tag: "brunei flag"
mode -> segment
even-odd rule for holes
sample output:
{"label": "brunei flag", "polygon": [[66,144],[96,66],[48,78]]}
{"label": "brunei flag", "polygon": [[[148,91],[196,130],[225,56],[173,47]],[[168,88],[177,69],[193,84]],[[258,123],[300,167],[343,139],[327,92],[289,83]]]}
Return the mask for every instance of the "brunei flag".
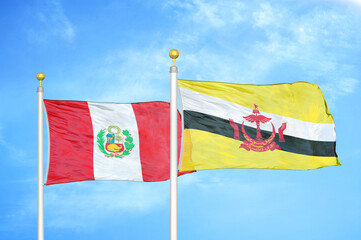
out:
{"label": "brunei flag", "polygon": [[336,139],[334,120],[328,109],[326,102],[318,85],[304,82],[298,82],[291,84],[259,85],[247,85],[213,82],[178,80],[184,117],[184,137],[183,154],[180,171],[201,170],[227,168],[253,168],[276,169],[305,170],[314,169],[323,167],[340,165],[335,149]]}

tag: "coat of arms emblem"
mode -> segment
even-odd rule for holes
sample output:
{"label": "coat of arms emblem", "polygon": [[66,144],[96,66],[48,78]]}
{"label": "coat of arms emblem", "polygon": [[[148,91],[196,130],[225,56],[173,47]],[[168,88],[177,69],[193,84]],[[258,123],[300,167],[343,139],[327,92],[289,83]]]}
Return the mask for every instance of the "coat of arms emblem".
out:
{"label": "coat of arms emblem", "polygon": [[[256,139],[251,138],[247,133],[244,126],[244,120],[242,126],[242,133],[245,139],[245,141],[238,148],[243,148],[248,151],[262,152],[269,151],[273,151],[276,149],[281,149],[279,145],[274,141],[276,134],[275,128],[272,122],[269,121],[273,118],[269,118],[262,115],[258,109],[258,105],[254,104],[255,108],[253,110],[253,114],[246,116],[242,117],[248,122],[256,124],[256,133],[257,131]],[[261,127],[260,129],[261,123],[266,125],[267,121],[271,123],[272,127],[272,132],[269,138],[263,139],[261,132]],[[287,124],[286,123],[282,123],[278,130],[278,136],[279,138],[278,142],[285,142],[283,132],[286,128]],[[229,119],[230,124],[234,129],[235,134],[233,139],[240,140],[239,135],[238,125],[234,123],[233,119]]]}
{"label": "coat of arms emblem", "polygon": [[100,151],[107,157],[111,157],[122,158],[130,154],[135,145],[131,136],[130,132],[127,130],[121,130],[118,126],[112,125],[106,129],[102,129],[98,132],[97,137],[97,144]]}

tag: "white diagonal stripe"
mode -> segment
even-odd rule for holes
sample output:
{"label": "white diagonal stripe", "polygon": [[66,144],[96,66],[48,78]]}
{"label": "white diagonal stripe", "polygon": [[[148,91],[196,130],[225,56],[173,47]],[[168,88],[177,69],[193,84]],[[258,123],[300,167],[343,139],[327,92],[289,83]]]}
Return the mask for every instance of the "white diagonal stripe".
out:
{"label": "white diagonal stripe", "polygon": [[[214,116],[228,120],[231,119],[235,122],[241,124],[244,120],[244,125],[252,127],[256,127],[256,124],[247,121],[242,117],[252,115],[252,109],[215,97],[180,87],[181,96],[183,105],[183,110],[190,110]],[[335,124],[314,123],[303,121],[292,118],[265,112],[260,113],[266,117],[273,119],[271,121],[277,130],[282,124],[286,122],[287,126],[283,134],[286,135],[314,141],[336,141]],[[271,123],[261,124],[261,130],[272,131]]]}

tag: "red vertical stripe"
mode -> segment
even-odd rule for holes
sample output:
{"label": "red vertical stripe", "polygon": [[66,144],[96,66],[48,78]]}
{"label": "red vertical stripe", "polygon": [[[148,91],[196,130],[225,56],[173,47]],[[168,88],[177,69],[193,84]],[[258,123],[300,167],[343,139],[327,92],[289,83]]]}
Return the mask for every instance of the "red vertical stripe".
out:
{"label": "red vertical stripe", "polygon": [[[132,105],[138,126],[140,146],[140,157],[143,177],[143,181],[147,182],[156,181],[163,181],[169,179],[170,175],[170,104],[165,102],[148,102],[146,103],[133,103]],[[181,142],[181,118],[178,112],[178,155],[179,157]]]}
{"label": "red vertical stripe", "polygon": [[49,166],[46,185],[61,183],[90,180],[94,180],[93,161],[93,131],[91,118],[87,102],[73,101],[64,101],[44,100],[44,102],[48,118],[50,143],[50,151]]}

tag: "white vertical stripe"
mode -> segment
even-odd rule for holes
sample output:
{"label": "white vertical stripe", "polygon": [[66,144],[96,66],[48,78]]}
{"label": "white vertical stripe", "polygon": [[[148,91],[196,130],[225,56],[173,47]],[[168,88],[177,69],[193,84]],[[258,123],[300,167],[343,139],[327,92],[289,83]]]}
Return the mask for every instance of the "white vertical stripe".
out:
{"label": "white vertical stripe", "polygon": [[[140,158],[139,147],[139,139],[137,123],[131,104],[101,103],[92,103],[88,102],[89,108],[93,126],[94,142],[93,156],[94,166],[94,174],[95,180],[120,180],[139,181],[143,181]],[[133,138],[134,147],[131,151],[130,155],[123,157],[125,158],[109,157],[105,156],[100,150],[97,143],[97,135],[101,129],[106,129],[106,134],[108,133],[107,128],[112,125],[118,126],[121,130],[128,130]]]}

